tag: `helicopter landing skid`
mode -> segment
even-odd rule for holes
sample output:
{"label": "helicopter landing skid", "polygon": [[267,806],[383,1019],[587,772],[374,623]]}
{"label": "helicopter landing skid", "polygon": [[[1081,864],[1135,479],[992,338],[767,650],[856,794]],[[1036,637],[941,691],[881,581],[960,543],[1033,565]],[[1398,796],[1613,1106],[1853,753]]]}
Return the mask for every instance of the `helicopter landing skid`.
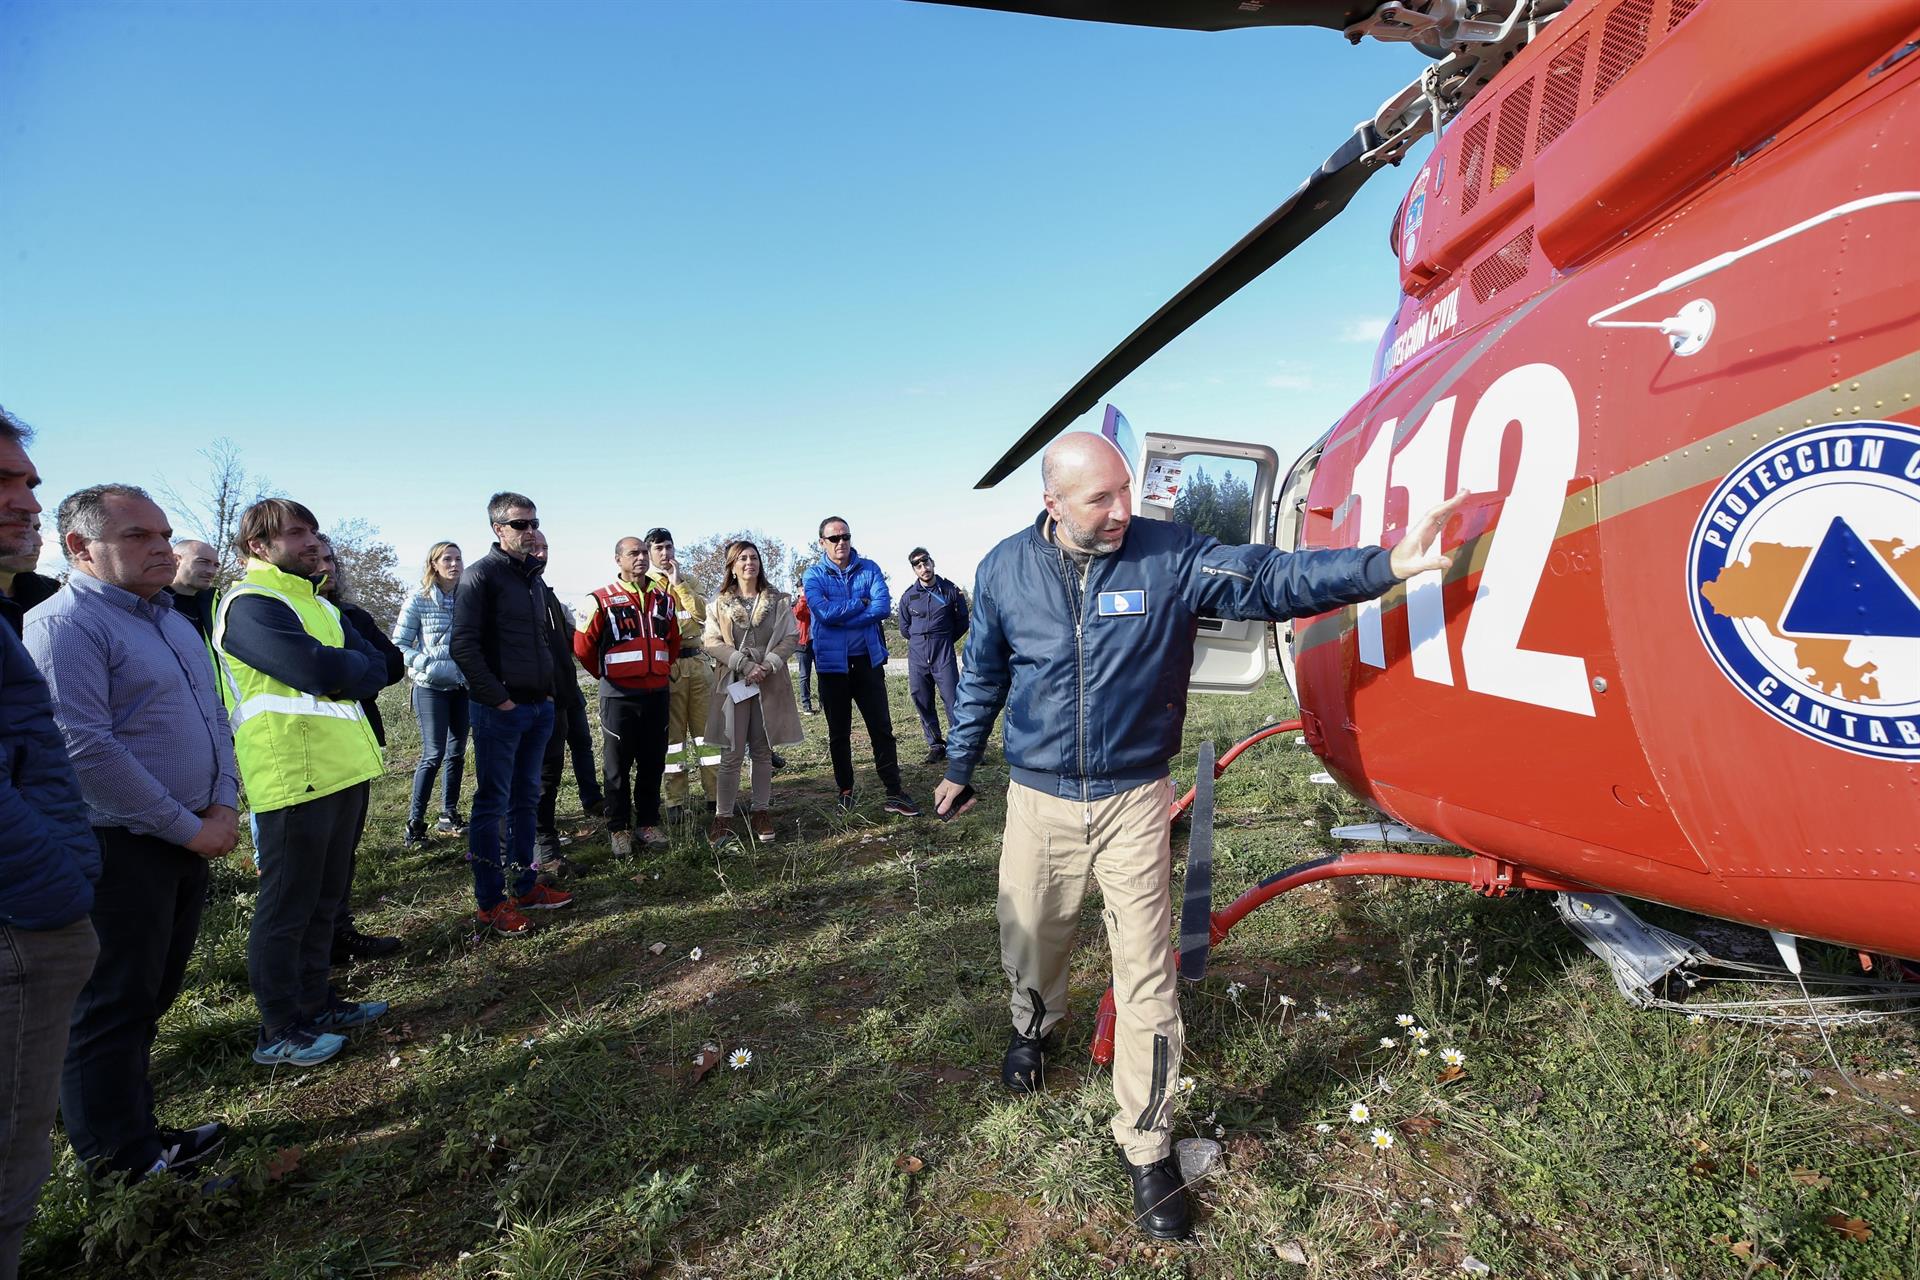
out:
{"label": "helicopter landing skid", "polygon": [[[1920,993],[1912,982],[1885,982],[1813,972],[1795,976],[1785,967],[1718,958],[1690,939],[1642,922],[1621,900],[1580,885],[1484,855],[1460,856],[1371,851],[1331,855],[1286,869],[1246,891],[1229,906],[1211,915],[1210,945],[1218,945],[1245,915],[1289,890],[1323,880],[1363,875],[1383,875],[1467,884],[1483,895],[1497,897],[1518,890],[1555,891],[1563,918],[1609,966],[1624,997],[1636,1005],[1730,1020],[1787,1025],[1833,1025],[1871,1021],[1893,1014],[1920,1012]],[[1795,980],[1801,993],[1785,997],[1757,990],[1751,998],[1673,1000],[1661,992],[1677,979],[1690,991],[1708,980],[1734,992],[1744,982],[1750,990]],[[1111,986],[1101,996],[1089,1051],[1095,1064],[1111,1064],[1116,1013]]]}
{"label": "helicopter landing skid", "polygon": [[1556,894],[1556,908],[1562,919],[1588,948],[1606,963],[1622,996],[1635,1007],[1650,1007],[1658,997],[1656,989],[1674,971],[1695,968],[1712,958],[1692,940],[1644,922],[1615,896],[1597,893],[1563,892]]}
{"label": "helicopter landing skid", "polygon": [[[1779,965],[1719,958],[1694,939],[1644,922],[1618,897],[1582,891],[1564,891],[1556,894],[1556,907],[1563,921],[1607,964],[1623,997],[1634,1006],[1736,1021],[1801,1026],[1827,1026],[1862,1023],[1920,1010],[1920,993],[1912,982],[1891,982],[1799,969],[1797,940],[1785,935],[1773,935],[1784,963]],[[1791,985],[1795,990],[1782,995],[1760,989]],[[1667,993],[1679,989],[1686,999],[1672,999]],[[1710,983],[1711,993],[1690,994]],[[1742,983],[1753,995],[1742,995]]]}

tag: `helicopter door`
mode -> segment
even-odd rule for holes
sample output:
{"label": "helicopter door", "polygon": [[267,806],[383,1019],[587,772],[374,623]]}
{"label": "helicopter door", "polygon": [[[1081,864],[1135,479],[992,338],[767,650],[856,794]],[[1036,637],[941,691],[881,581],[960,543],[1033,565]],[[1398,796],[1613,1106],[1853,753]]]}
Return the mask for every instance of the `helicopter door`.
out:
{"label": "helicopter door", "polygon": [[[1270,543],[1268,516],[1278,477],[1279,456],[1268,447],[1235,442],[1147,433],[1143,438],[1142,475],[1137,491],[1139,518],[1178,521],[1229,544]],[[1248,693],[1260,682],[1267,672],[1266,623],[1202,617],[1199,626],[1189,687],[1195,692]]]}

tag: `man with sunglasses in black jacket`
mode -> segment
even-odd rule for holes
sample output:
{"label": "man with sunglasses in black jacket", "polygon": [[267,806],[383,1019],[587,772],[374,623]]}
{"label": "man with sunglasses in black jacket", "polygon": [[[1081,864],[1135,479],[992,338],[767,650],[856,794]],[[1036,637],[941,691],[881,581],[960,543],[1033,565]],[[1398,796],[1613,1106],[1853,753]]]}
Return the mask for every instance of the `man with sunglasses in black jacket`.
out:
{"label": "man with sunglasses in black jacket", "polygon": [[[449,650],[464,676],[470,699],[476,790],[468,836],[479,921],[497,933],[519,935],[531,927],[523,912],[570,906],[572,895],[537,883],[534,850],[536,819],[546,747],[555,727],[555,678],[570,678],[570,672],[557,673],[543,578],[544,561],[533,555],[539,522],[533,500],[511,491],[492,496],[487,513],[497,540],[488,554],[464,571],[457,594]],[[506,883],[506,863],[515,868],[514,884]]]}

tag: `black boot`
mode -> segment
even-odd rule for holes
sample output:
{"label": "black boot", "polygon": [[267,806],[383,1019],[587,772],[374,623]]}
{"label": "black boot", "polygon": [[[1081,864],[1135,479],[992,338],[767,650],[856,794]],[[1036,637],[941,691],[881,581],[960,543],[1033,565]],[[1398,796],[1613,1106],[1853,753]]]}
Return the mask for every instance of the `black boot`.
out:
{"label": "black boot", "polygon": [[1144,1234],[1157,1239],[1174,1240],[1186,1239],[1190,1234],[1191,1226],[1187,1197],[1177,1158],[1171,1154],[1145,1165],[1135,1165],[1127,1157],[1123,1149],[1116,1147],[1116,1156],[1131,1185],[1134,1220]]}
{"label": "black boot", "polygon": [[399,951],[403,944],[401,938],[394,936],[380,936],[364,934],[350,923],[335,933],[332,948],[332,964],[339,965],[353,959],[369,959],[383,957]]}
{"label": "black boot", "polygon": [[1032,1039],[1014,1031],[1011,1036],[1003,1061],[1002,1080],[1005,1087],[1015,1092],[1038,1092],[1044,1087],[1046,1056],[1057,1048],[1052,1035]]}

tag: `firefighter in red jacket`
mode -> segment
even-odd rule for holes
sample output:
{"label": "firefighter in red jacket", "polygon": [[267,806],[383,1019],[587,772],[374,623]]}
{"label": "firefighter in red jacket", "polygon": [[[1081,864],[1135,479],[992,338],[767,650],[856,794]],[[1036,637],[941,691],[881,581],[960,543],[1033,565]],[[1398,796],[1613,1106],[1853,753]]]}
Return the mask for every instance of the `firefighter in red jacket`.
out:
{"label": "firefighter in red jacket", "polygon": [[[682,645],[673,599],[647,585],[647,546],[641,538],[620,538],[614,552],[618,580],[593,592],[580,611],[572,651],[590,675],[598,676],[604,786],[611,848],[616,857],[630,855],[635,828],[642,846],[665,845],[667,838],[661,830],[661,786],[667,751],[669,708],[669,677]],[[637,771],[639,795],[636,815],[629,775]]]}
{"label": "firefighter in red jacket", "polygon": [[797,622],[800,641],[796,654],[799,662],[800,674],[801,708],[806,714],[815,714],[812,696],[812,681],[813,667],[811,643],[811,615],[804,590],[797,590],[793,611]]}

